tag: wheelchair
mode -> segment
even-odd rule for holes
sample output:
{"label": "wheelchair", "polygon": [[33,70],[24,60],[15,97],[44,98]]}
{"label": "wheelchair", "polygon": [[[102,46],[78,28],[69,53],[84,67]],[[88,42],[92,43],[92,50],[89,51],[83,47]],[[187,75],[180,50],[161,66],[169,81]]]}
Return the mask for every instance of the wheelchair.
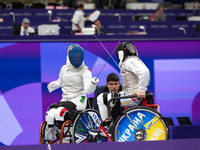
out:
{"label": "wheelchair", "polygon": [[[142,99],[142,106],[132,107],[125,110],[114,122],[110,114],[110,102],[117,100],[128,98],[136,98],[136,96],[130,95],[132,96],[115,97],[110,99],[107,104],[108,108],[108,119],[102,121],[99,113],[95,110],[91,109],[87,109],[83,111],[77,111],[76,115],[74,120],[68,120],[63,123],[60,135],[55,135],[54,140],[48,142],[48,144],[59,143],[65,143],[65,139],[67,139],[68,143],[76,143],[99,142],[105,142],[109,140],[111,143],[112,141],[117,142],[143,141],[166,140],[170,138],[169,128],[167,123],[162,115],[158,112],[160,109],[158,104],[153,104],[153,94],[147,94],[145,99]],[[47,124],[45,120],[40,127],[40,144],[46,144],[45,137],[45,129]],[[95,137],[89,134],[89,130],[98,129],[98,133]],[[109,124],[112,125],[109,130],[111,131],[111,138],[104,127]],[[105,136],[100,135],[101,129],[105,134]],[[158,109],[158,111],[155,110]]]}
{"label": "wheelchair", "polygon": [[[46,141],[45,139],[45,135],[47,126],[47,122],[45,121],[44,120],[40,126],[40,135],[39,144],[47,144],[66,143],[87,143],[88,141],[88,134],[89,130],[100,127],[101,119],[99,112],[90,108],[82,111],[77,110],[76,112],[75,110],[75,115],[72,117],[75,119],[71,120],[66,120],[62,125],[61,131],[58,130],[56,123],[55,122],[54,128],[55,130],[53,139],[50,141]],[[86,107],[89,108],[89,106]]]}
{"label": "wheelchair", "polygon": [[[110,99],[107,104],[108,108],[108,119],[102,121],[100,126],[98,130],[98,134],[91,140],[89,140],[93,142],[98,141],[100,141],[106,137],[110,142],[114,141],[115,142],[120,142],[141,141],[149,141],[162,140],[166,140],[170,138],[169,128],[167,122],[166,122],[164,117],[158,112],[160,108],[158,104],[153,104],[153,94],[147,94],[145,99],[142,99],[142,106],[133,107],[126,110],[113,122],[112,118],[110,115],[110,103],[114,100],[118,100],[128,98],[135,98],[137,97],[133,95],[131,96],[115,97]],[[111,135],[110,137],[104,127],[109,124],[113,125],[109,127],[108,131],[110,131]],[[100,132],[104,132],[106,136],[105,135],[102,139]],[[158,109],[158,111],[155,110]]]}

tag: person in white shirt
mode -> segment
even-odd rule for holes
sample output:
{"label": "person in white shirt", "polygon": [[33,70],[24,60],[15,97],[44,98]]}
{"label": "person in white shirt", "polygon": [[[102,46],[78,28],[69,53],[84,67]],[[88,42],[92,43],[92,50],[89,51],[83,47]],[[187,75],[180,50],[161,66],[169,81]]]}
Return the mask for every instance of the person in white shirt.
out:
{"label": "person in white shirt", "polygon": [[79,33],[83,32],[82,31],[82,27],[83,29],[85,26],[85,21],[88,21],[89,17],[89,16],[85,18],[84,15],[84,11],[83,13],[84,9],[84,2],[82,1],[77,1],[77,10],[74,12],[72,20],[72,34]]}
{"label": "person in white shirt", "polygon": [[[113,98],[118,96],[119,91],[123,90],[122,89],[120,85],[119,77],[118,75],[114,73],[110,73],[107,77],[106,80],[107,84],[106,85],[107,88],[98,95],[96,99],[97,99],[97,103],[99,108],[99,110],[102,120],[105,120],[108,116],[107,104],[109,99]],[[120,108],[120,101],[118,102],[112,102],[111,105],[112,108],[111,115],[114,120],[120,115],[123,109]],[[101,90],[103,89],[99,89],[97,90]]]}
{"label": "person in white shirt", "polygon": [[23,36],[27,36],[31,33],[35,33],[35,32],[34,28],[33,28],[29,26],[30,24],[30,20],[28,18],[24,18],[22,21],[22,25],[20,31],[20,35]]}
{"label": "person in white shirt", "polygon": [[48,127],[47,128],[47,135],[45,136],[47,141],[52,139],[54,132],[54,125],[56,124],[59,130],[60,129],[61,129],[63,123],[67,120],[72,120],[72,116],[74,115],[75,110],[82,110],[86,109],[87,99],[86,94],[90,94],[94,92],[98,83],[98,78],[92,77],[92,75],[91,71],[84,63],[84,51],[82,47],[81,47],[77,44],[72,44],[68,47],[67,52],[67,61],[65,65],[63,65],[60,71],[58,80],[53,81],[48,84],[47,87],[49,91],[50,92],[51,92],[61,87],[62,91],[62,99],[57,103],[53,104],[50,106],[50,110],[47,111],[45,115],[45,119],[47,122]]}

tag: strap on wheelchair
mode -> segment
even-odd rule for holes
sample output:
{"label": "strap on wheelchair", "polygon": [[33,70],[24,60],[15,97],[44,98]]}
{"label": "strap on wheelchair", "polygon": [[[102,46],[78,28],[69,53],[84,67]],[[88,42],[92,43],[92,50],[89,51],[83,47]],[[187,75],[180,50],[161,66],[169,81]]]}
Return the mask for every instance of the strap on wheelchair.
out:
{"label": "strap on wheelchair", "polygon": [[76,110],[76,106],[73,102],[69,101],[64,101],[66,102],[59,102],[51,105],[50,108],[50,109],[53,108],[64,107],[69,110]]}
{"label": "strap on wheelchair", "polygon": [[[111,109],[110,110],[111,112],[110,113],[111,115],[114,120],[120,115],[121,115],[122,111],[123,113],[123,107],[122,109],[121,104],[119,100],[114,100],[113,103],[114,103],[114,107]],[[106,92],[104,93],[103,94],[103,100],[105,105],[107,106],[108,102],[108,97],[107,99],[108,93]],[[118,97],[119,95],[120,94],[116,93],[112,96],[114,97]]]}
{"label": "strap on wheelchair", "polygon": [[108,103],[107,97],[108,93],[106,92],[104,92],[103,95],[103,100],[105,105],[107,106],[107,101]]}

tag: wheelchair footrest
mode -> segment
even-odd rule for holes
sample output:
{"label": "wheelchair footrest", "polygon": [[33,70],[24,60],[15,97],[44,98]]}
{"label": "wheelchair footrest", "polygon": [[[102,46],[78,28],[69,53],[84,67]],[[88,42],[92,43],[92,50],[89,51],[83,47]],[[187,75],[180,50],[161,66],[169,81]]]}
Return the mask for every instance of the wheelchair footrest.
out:
{"label": "wheelchair footrest", "polygon": [[91,142],[106,142],[108,138],[106,137],[108,136],[100,135],[104,132],[100,131],[99,133],[98,129],[92,129],[94,130],[90,130],[88,136],[88,141]]}

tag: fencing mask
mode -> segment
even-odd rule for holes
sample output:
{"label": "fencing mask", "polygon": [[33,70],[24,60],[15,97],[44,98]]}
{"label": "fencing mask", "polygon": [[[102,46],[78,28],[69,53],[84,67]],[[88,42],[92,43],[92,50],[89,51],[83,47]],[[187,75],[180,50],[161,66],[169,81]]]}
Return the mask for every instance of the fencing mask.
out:
{"label": "fencing mask", "polygon": [[124,42],[122,43],[121,43],[117,46],[116,51],[118,60],[120,61],[118,62],[123,62],[127,56],[133,55],[138,56],[138,53],[135,47],[132,42]]}
{"label": "fencing mask", "polygon": [[72,65],[76,68],[80,67],[82,65],[84,58],[84,52],[83,48],[82,48],[77,44],[72,44],[68,47],[67,52],[67,53],[69,57],[69,59]]}

